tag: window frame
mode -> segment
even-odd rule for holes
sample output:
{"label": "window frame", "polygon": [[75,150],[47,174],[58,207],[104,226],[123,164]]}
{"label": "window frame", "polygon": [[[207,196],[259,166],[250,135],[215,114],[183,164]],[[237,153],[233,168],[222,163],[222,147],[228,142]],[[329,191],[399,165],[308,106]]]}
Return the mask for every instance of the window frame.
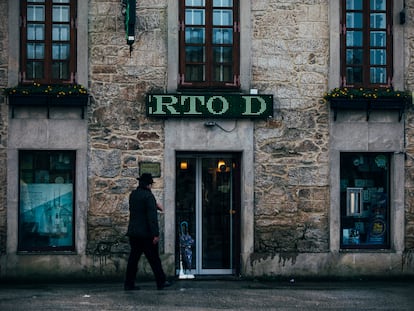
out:
{"label": "window frame", "polygon": [[[76,160],[77,154],[75,150],[42,150],[22,149],[18,151],[18,172],[19,176],[18,183],[18,235],[17,252],[40,252],[38,251],[53,252],[66,251],[75,252],[76,212]],[[22,211],[24,202],[22,200],[22,196],[26,194],[22,192],[22,188],[27,189],[29,184],[38,185],[53,184],[60,185],[60,183],[63,185],[71,184],[71,217],[70,229],[71,227],[70,237],[65,238],[70,241],[70,245],[25,245],[23,235],[25,233],[24,228],[23,212]],[[55,168],[55,170],[49,169],[47,175],[49,179],[51,172],[60,173],[53,182],[47,182],[39,183],[35,182],[38,175],[36,175],[36,168],[39,174],[41,173],[35,162],[36,158],[38,161],[42,156],[44,160],[47,156],[51,168],[52,157],[60,154],[64,154],[69,156],[72,162],[70,169],[60,169]],[[39,230],[40,224],[33,225],[33,227],[34,238],[58,238],[57,234],[53,231],[40,233],[36,234],[35,230]],[[63,196],[59,190],[58,194],[53,193],[53,203],[50,207],[51,211],[50,216],[52,217],[52,210],[55,204],[60,205]],[[32,162],[33,166],[31,169],[25,169],[22,166],[24,157],[29,155],[33,158]],[[65,172],[70,174],[71,183],[56,181]],[[49,224],[45,214],[43,221],[43,227],[48,228]],[[22,174],[24,170],[26,174],[32,174],[28,178],[32,178],[32,183],[27,182],[27,177]],[[45,201],[44,205],[50,204],[44,200],[51,199],[49,198],[39,197],[40,204]],[[59,205],[59,217],[62,218],[62,210]],[[33,189],[39,190],[35,186]],[[59,199],[55,198],[59,195]],[[27,197],[30,194],[26,193]]]}
{"label": "window frame", "polygon": [[[69,4],[63,3],[61,4],[70,6],[70,13],[69,22],[60,24],[68,24],[70,37],[68,41],[55,41],[56,42],[65,42],[69,43],[69,57],[67,61],[65,60],[68,64],[68,79],[53,78],[53,71],[52,46],[53,42],[52,37],[52,8],[54,4],[60,5],[60,3],[53,3],[53,0],[44,0],[45,10],[45,19],[44,23],[45,27],[45,36],[44,40],[28,40],[27,35],[27,7],[31,0],[21,1],[20,20],[20,62],[19,83],[24,84],[36,83],[43,84],[70,84],[76,82],[76,69],[77,59],[76,55],[77,48],[76,44],[77,40],[77,0],[69,0]],[[44,42],[45,46],[43,62],[43,78],[34,78],[32,79],[27,77],[27,66],[29,59],[27,53],[27,44],[30,42]],[[42,4],[38,2],[33,2],[33,4]]]}
{"label": "window frame", "polygon": [[[386,7],[385,12],[387,21],[386,22],[386,42],[385,46],[386,56],[386,65],[370,65],[370,51],[376,49],[371,47],[370,42],[370,32],[376,30],[377,28],[370,28],[370,13],[374,12],[383,12],[380,10],[370,10],[370,1],[362,1],[363,6],[362,10],[347,10],[346,5],[347,0],[341,0],[340,27],[340,55],[341,63],[340,68],[341,82],[341,86],[346,87],[362,87],[366,88],[385,87],[393,87],[393,12],[393,4],[391,0],[385,0]],[[363,59],[360,65],[347,65],[347,48],[351,48],[346,46],[347,31],[356,29],[363,32],[363,37],[362,41]],[[347,12],[362,12],[363,19],[362,23],[362,27],[348,28],[346,22],[346,16]],[[386,78],[384,83],[379,83],[371,82],[370,68],[386,68]],[[347,67],[362,68],[362,82],[349,82],[347,78]]]}
{"label": "window frame", "polygon": [[[233,11],[233,25],[232,27],[233,41],[231,45],[232,49],[232,61],[226,64],[231,64],[232,70],[232,79],[225,81],[214,81],[213,78],[214,65],[213,54],[212,32],[213,28],[220,28],[220,26],[213,26],[213,0],[205,0],[205,6],[188,6],[194,8],[201,8],[205,9],[205,50],[205,60],[201,63],[205,64],[205,81],[188,81],[186,78],[186,66],[189,62],[186,61],[185,47],[192,45],[185,42],[186,24],[185,25],[186,4],[186,0],[180,0],[179,5],[179,58],[178,89],[223,89],[234,90],[240,88],[240,20],[239,14],[240,6],[239,0],[233,0],[232,13]],[[231,46],[224,44],[214,44],[214,46]],[[229,7],[225,7],[227,10]],[[195,25],[199,26],[203,25]]]}

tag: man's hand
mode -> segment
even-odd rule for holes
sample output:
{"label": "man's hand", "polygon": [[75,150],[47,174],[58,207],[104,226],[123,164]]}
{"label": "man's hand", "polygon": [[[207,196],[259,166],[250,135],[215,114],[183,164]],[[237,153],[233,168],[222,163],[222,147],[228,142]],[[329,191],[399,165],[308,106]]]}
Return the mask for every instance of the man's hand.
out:
{"label": "man's hand", "polygon": [[157,236],[156,235],[153,239],[153,244],[155,245],[159,242],[160,238]]}
{"label": "man's hand", "polygon": [[157,211],[158,209],[161,213],[162,212],[164,211],[162,206],[158,201],[156,204]]}

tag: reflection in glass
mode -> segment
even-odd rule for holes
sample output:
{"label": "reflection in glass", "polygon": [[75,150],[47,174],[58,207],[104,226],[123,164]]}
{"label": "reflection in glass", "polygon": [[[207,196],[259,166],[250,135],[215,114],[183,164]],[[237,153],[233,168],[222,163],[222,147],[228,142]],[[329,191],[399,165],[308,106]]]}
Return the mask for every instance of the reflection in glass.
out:
{"label": "reflection in glass", "polygon": [[383,31],[371,31],[370,34],[370,46],[373,47],[385,47],[386,45],[386,33]]}
{"label": "reflection in glass", "polygon": [[70,32],[69,25],[54,24],[53,26],[52,35],[52,40],[55,41],[69,41],[70,39]]}
{"label": "reflection in glass", "polygon": [[205,48],[203,47],[191,46],[187,46],[186,49],[186,62],[204,62],[205,60]]}
{"label": "reflection in glass", "polygon": [[370,9],[373,10],[386,10],[386,0],[370,0]]}
{"label": "reflection in glass", "polygon": [[362,28],[363,26],[363,14],[361,13],[355,13],[351,12],[353,13],[347,13],[346,16],[346,22],[347,28]]}
{"label": "reflection in glass", "polygon": [[44,77],[44,75],[43,62],[28,61],[27,64],[26,69],[27,67],[26,75],[28,79],[40,79]]}
{"label": "reflection in glass", "polygon": [[341,248],[389,248],[389,234],[390,230],[389,213],[389,171],[390,155],[382,153],[341,153],[340,160],[340,196],[341,214]]}
{"label": "reflection in glass", "polygon": [[30,59],[44,59],[44,52],[45,48],[43,47],[46,46],[42,43],[28,43],[27,46],[27,58]]}
{"label": "reflection in glass", "polygon": [[233,25],[233,14],[232,10],[213,10],[213,25],[218,26],[224,26]]}
{"label": "reflection in glass", "polygon": [[213,28],[213,44],[232,44],[233,40],[233,30],[229,28]]}
{"label": "reflection in glass", "polygon": [[347,31],[346,36],[346,46],[349,47],[354,46],[358,47],[362,47],[363,45],[363,35],[362,31]]}
{"label": "reflection in glass", "polygon": [[69,22],[70,18],[70,7],[68,6],[58,5],[54,5],[53,8],[53,14],[52,16],[53,22]]}
{"label": "reflection in glass", "polygon": [[22,151],[19,155],[19,175],[20,179],[19,212],[19,250],[32,251],[53,249],[54,250],[72,250],[73,246],[73,210],[73,192],[74,152],[68,151]]}
{"label": "reflection in glass", "polygon": [[69,59],[70,44],[53,44],[52,47],[52,59],[55,60],[65,60]]}
{"label": "reflection in glass", "polygon": [[186,0],[185,5],[188,6],[205,6],[205,0]]}
{"label": "reflection in glass", "polygon": [[214,76],[214,81],[219,82],[230,82],[233,80],[232,67],[231,65],[224,65],[218,64],[220,65],[215,65]]}
{"label": "reflection in glass", "polygon": [[214,0],[213,2],[213,6],[216,7],[229,7],[233,5],[232,0]]}
{"label": "reflection in glass", "polygon": [[360,67],[347,67],[346,70],[346,79],[347,83],[351,84],[356,83],[362,83],[362,68]]}
{"label": "reflection in glass", "polygon": [[45,30],[44,31],[45,27],[44,24],[28,24],[27,27],[27,40],[35,40],[40,41],[45,39],[45,34],[44,36]]}
{"label": "reflection in glass", "polygon": [[370,27],[372,28],[376,28],[385,29],[386,27],[386,13],[371,13],[370,16]]}
{"label": "reflection in glass", "polygon": [[346,9],[349,10],[362,10],[362,8],[363,0],[347,0],[346,3]]}
{"label": "reflection in glass", "polygon": [[45,21],[45,7],[42,5],[28,5],[27,10],[27,20],[28,22],[33,21],[40,22]]}
{"label": "reflection in glass", "polygon": [[385,84],[387,81],[386,76],[387,78],[386,68],[380,67],[371,67],[370,70],[371,83]]}
{"label": "reflection in glass", "polygon": [[200,44],[204,44],[205,42],[205,28],[187,27],[185,31],[185,43]]}
{"label": "reflection in glass", "polygon": [[232,58],[232,47],[214,47],[213,50],[213,60],[215,63],[230,62],[231,62]]}
{"label": "reflection in glass", "polygon": [[370,52],[370,64],[373,65],[385,65],[386,63],[386,50],[382,49],[371,49]]}
{"label": "reflection in glass", "polygon": [[67,62],[53,62],[52,65],[52,75],[53,79],[69,79],[70,77],[69,67],[69,63]]}
{"label": "reflection in glass", "polygon": [[205,80],[205,66],[203,65],[186,65],[186,73],[185,75],[186,81],[193,82],[201,82]]}
{"label": "reflection in glass", "polygon": [[363,50],[361,49],[347,49],[346,52],[346,64],[351,65],[357,65],[362,64],[363,56]]}
{"label": "reflection in glass", "polygon": [[185,24],[188,25],[205,25],[205,10],[201,9],[186,9],[185,18]]}

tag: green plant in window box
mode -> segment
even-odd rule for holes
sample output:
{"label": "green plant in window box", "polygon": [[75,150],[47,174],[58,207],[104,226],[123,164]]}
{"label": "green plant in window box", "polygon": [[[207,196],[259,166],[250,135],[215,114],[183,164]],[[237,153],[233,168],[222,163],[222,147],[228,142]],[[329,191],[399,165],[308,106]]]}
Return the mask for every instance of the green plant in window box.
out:
{"label": "green plant in window box", "polygon": [[86,88],[79,84],[51,84],[47,85],[36,83],[33,84],[21,85],[9,88],[5,88],[3,94],[9,97],[9,103],[12,105],[21,105],[19,104],[28,105],[26,104],[33,105],[86,105],[89,96]]}
{"label": "green plant in window box", "polygon": [[392,88],[353,88],[341,87],[343,88],[335,88],[324,95],[324,99],[329,103],[334,112],[334,120],[336,120],[337,112],[338,109],[345,110],[365,110],[367,114],[367,122],[369,119],[370,111],[377,110],[393,110],[399,112],[399,121],[401,120],[403,112],[405,109],[407,104],[411,98],[411,92],[395,90]]}
{"label": "green plant in window box", "polygon": [[36,83],[28,85],[20,85],[13,87],[4,89],[4,95],[8,96],[12,95],[23,95],[27,96],[36,95],[46,95],[59,97],[70,96],[84,95],[88,95],[87,89],[83,86],[79,84],[69,84],[47,85]]}
{"label": "green plant in window box", "polygon": [[338,99],[359,100],[357,99],[374,100],[388,99],[405,100],[409,100],[411,97],[411,93],[407,91],[403,91],[395,90],[392,88],[351,88],[344,87],[340,88],[335,88],[330,91],[324,95],[324,99],[328,101]]}

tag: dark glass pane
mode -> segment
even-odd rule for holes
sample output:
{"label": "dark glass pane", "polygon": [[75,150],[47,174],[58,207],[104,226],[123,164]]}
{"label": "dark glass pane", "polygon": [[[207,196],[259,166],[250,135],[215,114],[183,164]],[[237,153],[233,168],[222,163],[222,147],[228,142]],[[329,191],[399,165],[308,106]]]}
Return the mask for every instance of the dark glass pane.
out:
{"label": "dark glass pane", "polygon": [[[177,173],[176,198],[176,212],[177,236],[176,236],[178,256],[175,258],[181,258],[177,261],[176,269],[184,269],[186,273],[188,270],[195,269],[195,265],[197,261],[196,244],[197,240],[196,239],[196,161],[192,158],[181,158],[177,160],[176,175]],[[189,234],[193,241],[191,246],[191,240],[185,235]]]}
{"label": "dark glass pane", "polygon": [[363,0],[347,0],[346,3],[346,9],[349,10],[362,10]]}
{"label": "dark glass pane", "polygon": [[43,43],[28,43],[27,46],[27,58],[30,59],[44,59],[45,55],[44,56],[45,46]]}
{"label": "dark glass pane", "polygon": [[387,83],[387,73],[386,68],[380,67],[371,67],[370,72],[370,82],[374,84],[383,84]]}
{"label": "dark glass pane", "polygon": [[233,42],[233,30],[229,28],[213,28],[213,44],[232,44]]}
{"label": "dark glass pane", "polygon": [[363,32],[361,31],[347,31],[346,36],[346,46],[349,47],[355,46],[356,47],[362,47],[363,45]]}
{"label": "dark glass pane", "polygon": [[232,60],[232,50],[234,50],[230,47],[216,47],[214,48],[213,49],[213,61],[216,63],[231,62]]}
{"label": "dark glass pane", "polygon": [[362,68],[360,67],[347,67],[346,70],[346,75],[347,83],[353,84],[354,83],[362,83]]}
{"label": "dark glass pane", "polygon": [[232,67],[231,65],[217,65],[215,66],[214,75],[214,81],[219,82],[229,82],[233,80]]}
{"label": "dark glass pane", "polygon": [[53,79],[59,79],[68,80],[70,77],[69,65],[68,62],[53,62],[52,65],[52,71]]}
{"label": "dark glass pane", "polygon": [[52,59],[55,60],[65,60],[69,59],[70,53],[70,45],[68,44],[53,44],[52,47]]}
{"label": "dark glass pane", "polygon": [[205,55],[204,51],[205,51],[204,47],[195,47],[189,46],[185,48],[186,52],[186,62],[204,62],[205,60]]}
{"label": "dark glass pane", "polygon": [[185,31],[185,43],[188,44],[204,44],[205,42],[205,28],[187,27]]}
{"label": "dark glass pane", "polygon": [[44,78],[44,71],[43,62],[33,62],[29,61],[28,63],[27,61],[26,72],[26,77],[29,79],[39,79]]}
{"label": "dark glass pane", "polygon": [[205,66],[203,65],[186,65],[186,72],[185,77],[186,81],[195,82],[201,82],[205,81],[205,77],[204,70]]}
{"label": "dark glass pane", "polygon": [[346,64],[349,65],[357,65],[362,64],[363,56],[363,50],[361,49],[347,49],[346,54]]}
{"label": "dark glass pane", "polygon": [[346,16],[346,24],[347,28],[362,28],[363,26],[363,14],[361,13],[347,13]]}
{"label": "dark glass pane", "polygon": [[370,34],[370,46],[373,47],[385,47],[386,45],[386,32],[382,31],[371,31]]}
{"label": "dark glass pane", "polygon": [[374,13],[370,14],[370,28],[373,28],[386,29],[386,13]]}
{"label": "dark glass pane", "polygon": [[386,63],[386,50],[384,49],[371,49],[370,52],[370,64],[373,65],[385,65]]}

